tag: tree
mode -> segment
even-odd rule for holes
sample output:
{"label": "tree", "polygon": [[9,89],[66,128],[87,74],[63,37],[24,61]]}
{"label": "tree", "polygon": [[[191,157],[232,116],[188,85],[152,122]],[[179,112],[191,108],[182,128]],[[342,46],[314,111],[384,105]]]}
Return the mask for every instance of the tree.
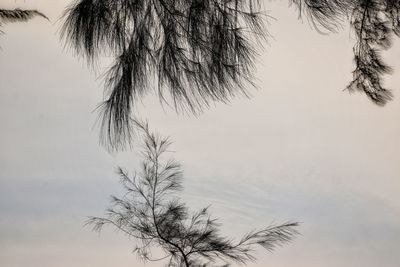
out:
{"label": "tree", "polygon": [[[130,117],[134,101],[146,94],[154,87],[164,103],[169,98],[178,111],[188,111],[196,114],[213,101],[225,102],[235,95],[247,95],[248,85],[253,85],[254,59],[256,52],[254,43],[266,37],[258,0],[129,0],[79,0],[66,11],[62,35],[69,44],[81,55],[85,56],[91,65],[100,55],[111,54],[115,57],[115,62],[106,75],[106,86],[110,89],[107,100],[101,105],[102,113],[102,128],[105,134],[102,142],[116,149],[122,148],[131,138],[132,132]],[[164,91],[170,92],[168,97]]]}
{"label": "tree", "polygon": [[[2,27],[4,23],[13,22],[22,22],[27,21],[37,16],[42,17],[46,19],[48,19],[44,14],[36,10],[26,10],[16,9],[10,10],[4,9],[0,9],[0,28]],[[0,30],[0,34],[4,32]]]}
{"label": "tree", "polygon": [[[135,122],[137,127],[144,133],[144,148],[142,155],[144,159],[142,164],[141,171],[130,177],[127,172],[119,168],[119,174],[123,186],[126,192],[122,198],[112,196],[112,207],[107,210],[106,218],[94,217],[89,219],[88,224],[94,225],[95,230],[100,231],[104,225],[111,225],[139,242],[135,252],[145,261],[169,259],[167,266],[195,267],[218,266],[215,264],[224,263],[220,266],[229,266],[229,262],[245,263],[255,259],[252,253],[254,245],[259,245],[270,251],[276,247],[290,241],[297,233],[296,229],[297,223],[287,223],[280,225],[271,226],[261,230],[249,232],[237,242],[221,236],[219,232],[219,224],[211,217],[207,208],[191,214],[187,206],[175,195],[182,187],[182,173],[181,166],[172,159],[164,160],[163,155],[168,149],[170,143],[168,139],[160,137],[150,132],[147,125]],[[160,248],[166,255],[158,259],[153,259],[151,251],[152,246]]]}

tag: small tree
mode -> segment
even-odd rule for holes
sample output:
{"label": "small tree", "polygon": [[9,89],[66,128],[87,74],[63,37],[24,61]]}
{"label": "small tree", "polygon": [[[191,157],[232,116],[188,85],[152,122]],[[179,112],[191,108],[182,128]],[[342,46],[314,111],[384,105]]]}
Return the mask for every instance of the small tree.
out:
{"label": "small tree", "polygon": [[[15,9],[11,10],[5,9],[0,9],[0,28],[2,27],[4,23],[13,22],[24,22],[29,20],[36,16],[42,17],[48,19],[44,14],[36,10],[27,10]],[[0,34],[4,32],[0,30]]]}
{"label": "small tree", "polygon": [[95,230],[100,231],[104,225],[109,224],[138,241],[140,245],[136,247],[135,252],[145,261],[156,260],[151,255],[151,247],[159,247],[166,255],[157,260],[168,259],[168,266],[194,267],[215,266],[220,263],[227,267],[229,262],[245,263],[255,259],[252,253],[255,245],[259,245],[270,251],[276,247],[290,241],[297,232],[295,228],[298,223],[288,223],[273,226],[257,231],[251,231],[236,242],[223,237],[219,233],[219,224],[210,216],[207,208],[191,214],[185,204],[175,195],[182,187],[182,174],[181,167],[178,163],[171,159],[165,161],[160,159],[167,150],[170,143],[167,139],[159,137],[149,132],[148,125],[136,124],[144,133],[144,150],[142,154],[144,159],[140,172],[130,177],[125,170],[119,169],[119,174],[126,193],[122,198],[112,196],[112,207],[107,210],[106,218],[93,217],[89,219],[88,224],[94,225]]}

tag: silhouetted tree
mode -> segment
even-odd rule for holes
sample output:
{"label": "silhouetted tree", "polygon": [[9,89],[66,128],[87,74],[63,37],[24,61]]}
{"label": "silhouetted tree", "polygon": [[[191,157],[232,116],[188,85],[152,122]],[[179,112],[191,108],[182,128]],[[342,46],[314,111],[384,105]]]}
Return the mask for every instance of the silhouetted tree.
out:
{"label": "silhouetted tree", "polygon": [[[101,54],[112,54],[115,58],[115,62],[108,72],[106,86],[110,89],[107,99],[102,106],[103,116],[104,142],[114,148],[122,148],[131,137],[131,113],[134,100],[149,92],[151,87],[155,88],[163,102],[169,97],[178,111],[187,110],[194,113],[209,105],[210,101],[228,101],[230,97],[239,94],[246,95],[246,88],[253,83],[255,47],[253,42],[265,37],[264,25],[259,12],[259,0],[95,0],[79,0],[65,12],[66,19],[62,31],[62,35],[78,54],[86,56],[89,62],[93,63]],[[165,96],[165,90],[169,91],[169,96]]]}
{"label": "silhouetted tree", "polygon": [[27,10],[15,9],[11,10],[5,9],[0,9],[0,33],[4,33],[1,29],[4,23],[13,22],[22,22],[27,21],[31,19],[36,16],[39,16],[48,19],[44,14],[36,10]]}
{"label": "silhouetted tree", "polygon": [[[95,230],[100,231],[104,225],[111,225],[139,242],[135,251],[144,261],[148,261],[168,259],[168,266],[196,267],[215,266],[221,263],[228,267],[230,262],[244,263],[255,259],[252,253],[255,245],[259,245],[270,251],[279,246],[291,240],[298,233],[295,229],[298,223],[289,223],[273,226],[257,231],[251,231],[236,242],[221,236],[219,232],[219,224],[210,216],[207,208],[191,214],[185,204],[175,195],[182,187],[182,173],[180,164],[171,159],[167,160],[163,159],[163,155],[167,150],[170,143],[168,139],[160,137],[150,132],[147,125],[138,123],[137,127],[144,132],[144,149],[142,153],[144,160],[141,166],[141,171],[130,177],[125,170],[119,169],[122,184],[126,192],[122,198],[112,196],[112,207],[107,210],[106,218],[93,217],[89,219],[88,224],[93,224]],[[160,247],[166,255],[158,259],[152,258],[151,247]]]}

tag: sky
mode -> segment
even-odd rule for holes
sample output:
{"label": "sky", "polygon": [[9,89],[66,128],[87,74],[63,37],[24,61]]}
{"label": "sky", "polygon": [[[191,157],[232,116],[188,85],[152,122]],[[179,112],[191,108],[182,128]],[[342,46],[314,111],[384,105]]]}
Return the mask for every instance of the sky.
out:
{"label": "sky", "polygon": [[[137,111],[159,133],[173,140],[174,157],[183,164],[185,177],[182,198],[193,210],[211,204],[211,212],[221,221],[223,233],[238,238],[249,230],[287,221],[299,221],[301,234],[292,242],[271,253],[257,249],[257,261],[246,266],[253,267],[338,267],[397,267],[400,262],[398,247],[400,240],[400,123],[400,62],[400,47],[397,39],[392,49],[384,53],[384,58],[394,69],[394,73],[385,77],[385,85],[393,90],[395,98],[384,107],[375,106],[361,93],[350,94],[343,90],[351,79],[353,36],[346,26],[337,34],[322,35],[311,28],[307,21],[299,21],[296,10],[285,1],[265,1],[266,10],[271,17],[268,27],[271,36],[257,63],[257,89],[251,89],[251,99],[235,98],[228,104],[217,103],[198,117],[177,114],[167,106],[162,107],[156,97],[150,95],[138,104]],[[135,242],[109,228],[99,235],[84,225],[87,216],[100,216],[108,205],[110,195],[122,193],[115,170],[118,165],[132,170],[140,160],[135,151],[109,153],[99,145],[96,107],[103,98],[102,80],[98,78],[107,65],[102,63],[96,71],[92,71],[60,42],[59,31],[61,23],[58,19],[70,1],[52,1],[48,0],[26,1],[3,0],[1,7],[37,8],[49,16],[50,22],[37,18],[28,23],[7,24],[4,28],[5,33],[0,38],[0,267],[51,267],[162,266],[158,264],[142,264],[132,252]]]}

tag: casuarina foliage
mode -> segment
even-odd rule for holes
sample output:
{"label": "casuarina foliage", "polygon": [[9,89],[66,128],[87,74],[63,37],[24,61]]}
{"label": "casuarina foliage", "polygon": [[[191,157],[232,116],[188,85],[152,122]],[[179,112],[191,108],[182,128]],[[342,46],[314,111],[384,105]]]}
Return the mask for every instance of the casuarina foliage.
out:
{"label": "casuarina foliage", "polygon": [[265,37],[265,31],[261,13],[259,0],[78,0],[66,12],[62,35],[79,55],[84,55],[91,64],[101,55],[112,55],[115,59],[113,66],[107,72],[106,85],[109,90],[107,98],[101,106],[102,116],[103,141],[114,149],[124,148],[125,142],[131,140],[132,130],[131,114],[135,101],[153,89],[163,102],[171,103],[178,111],[186,111],[197,113],[214,101],[226,102],[235,95],[246,95],[248,86],[253,84],[255,42]]}
{"label": "casuarina foliage", "polygon": [[354,56],[355,68],[353,72],[353,79],[346,88],[351,91],[359,91],[363,92],[375,103],[379,105],[385,105],[392,97],[392,92],[383,86],[383,75],[391,72],[391,68],[385,64],[380,55],[380,51],[391,47],[391,40],[394,35],[400,36],[400,0],[291,0],[292,3],[296,4],[302,14],[306,13],[317,28],[323,28],[333,31],[337,30],[340,25],[343,21],[349,21],[354,33],[356,39],[356,43],[353,50]]}
{"label": "casuarina foliage", "polygon": [[[179,111],[185,110],[196,113],[215,101],[228,102],[234,95],[245,95],[253,83],[254,64],[257,42],[265,38],[266,31],[261,11],[261,0],[77,0],[66,12],[62,34],[70,46],[93,63],[102,55],[112,55],[115,60],[106,76],[107,98],[101,106],[102,116],[102,141],[113,149],[122,149],[132,138],[132,110],[136,101],[152,90],[158,93],[162,102],[169,102]],[[288,0],[300,10],[300,16],[306,16],[318,30],[336,31],[345,23],[349,23],[356,39],[354,50],[355,67],[352,80],[346,88],[350,91],[363,91],[375,104],[384,105],[392,98],[392,92],[383,85],[383,75],[391,71],[380,56],[380,51],[390,47],[392,36],[400,34],[400,0]]]}
{"label": "casuarina foliage", "polygon": [[[270,251],[279,246],[291,240],[297,233],[296,229],[297,223],[288,223],[268,227],[264,229],[251,231],[235,242],[231,239],[222,236],[219,231],[220,225],[211,217],[207,208],[192,213],[188,208],[178,197],[176,193],[182,189],[182,172],[180,164],[172,159],[165,159],[164,155],[167,151],[170,143],[168,139],[162,138],[150,132],[147,125],[138,123],[136,126],[144,132],[144,148],[142,152],[143,160],[140,171],[130,177],[126,171],[119,169],[122,184],[126,192],[122,197],[112,197],[112,206],[108,209],[105,218],[93,217],[89,219],[88,223],[94,226],[94,229],[100,231],[104,225],[110,225],[121,231],[131,238],[137,241],[136,253],[145,261],[163,260],[167,263],[166,266],[179,267],[229,266],[229,262],[244,263],[255,259],[253,255],[253,249],[258,245]],[[157,247],[165,254],[162,256],[154,256],[151,251]]]}
{"label": "casuarina foliage", "polygon": [[[36,10],[27,10],[15,9],[11,10],[5,9],[0,9],[0,28],[1,28],[4,23],[13,22],[22,22],[27,21],[31,19],[36,16],[39,16],[48,19],[44,14]],[[1,30],[0,31],[0,33],[4,33]]]}

